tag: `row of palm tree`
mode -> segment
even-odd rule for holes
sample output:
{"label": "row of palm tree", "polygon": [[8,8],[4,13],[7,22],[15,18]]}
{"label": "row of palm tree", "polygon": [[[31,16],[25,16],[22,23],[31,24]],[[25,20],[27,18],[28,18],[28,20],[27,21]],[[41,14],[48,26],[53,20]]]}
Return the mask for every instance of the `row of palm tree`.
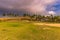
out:
{"label": "row of palm tree", "polygon": [[23,17],[29,17],[31,19],[29,20],[36,21],[48,22],[60,22],[60,16],[48,15],[50,16],[40,15],[34,15],[36,14],[32,15],[28,14],[24,14]]}
{"label": "row of palm tree", "polygon": [[[23,13],[23,17],[26,17],[23,19],[27,19],[31,21],[36,21],[49,22],[60,22],[60,16],[49,15],[49,16],[40,15],[32,14],[25,13],[24,15]],[[3,16],[7,16],[14,17],[20,16],[20,15],[16,13],[17,14],[13,13],[3,13]]]}
{"label": "row of palm tree", "polygon": [[17,14],[13,13],[3,13],[3,17],[4,16],[16,17],[20,15],[16,13]]}

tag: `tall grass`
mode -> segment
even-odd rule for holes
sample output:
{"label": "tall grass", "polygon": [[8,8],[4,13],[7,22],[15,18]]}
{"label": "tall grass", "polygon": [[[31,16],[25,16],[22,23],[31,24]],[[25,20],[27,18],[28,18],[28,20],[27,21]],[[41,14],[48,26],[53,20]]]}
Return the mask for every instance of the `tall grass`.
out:
{"label": "tall grass", "polygon": [[60,40],[60,28],[56,27],[49,26],[43,25],[34,25],[33,22],[19,21],[20,22],[16,21],[14,22],[0,22],[0,38],[1,36],[0,40]]}

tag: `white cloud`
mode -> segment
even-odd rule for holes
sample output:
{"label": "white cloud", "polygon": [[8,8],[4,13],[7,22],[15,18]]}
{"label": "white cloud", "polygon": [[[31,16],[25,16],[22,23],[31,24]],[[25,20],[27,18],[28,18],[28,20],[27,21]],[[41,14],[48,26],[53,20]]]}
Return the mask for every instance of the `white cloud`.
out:
{"label": "white cloud", "polygon": [[46,11],[46,6],[55,2],[57,1],[55,0],[34,0],[29,7],[31,11],[35,11],[39,12]]}
{"label": "white cloud", "polygon": [[55,15],[56,13],[53,11],[52,11],[47,12],[51,15]]}

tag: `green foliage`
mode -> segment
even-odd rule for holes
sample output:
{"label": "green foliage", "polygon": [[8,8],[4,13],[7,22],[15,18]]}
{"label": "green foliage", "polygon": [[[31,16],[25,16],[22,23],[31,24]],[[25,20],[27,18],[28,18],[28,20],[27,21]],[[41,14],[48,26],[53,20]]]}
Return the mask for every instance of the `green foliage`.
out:
{"label": "green foliage", "polygon": [[1,22],[0,25],[0,35],[1,33],[0,38],[1,36],[0,40],[3,40],[1,39],[6,40],[60,40],[60,28],[58,27],[49,26],[45,25],[36,25],[32,24],[35,22],[31,22],[22,21],[18,22]]}
{"label": "green foliage", "polygon": [[60,16],[55,16],[51,15],[49,16],[39,15],[33,14],[35,15],[25,14],[23,15],[31,18],[30,20],[32,21],[36,21],[47,22],[60,22]]}

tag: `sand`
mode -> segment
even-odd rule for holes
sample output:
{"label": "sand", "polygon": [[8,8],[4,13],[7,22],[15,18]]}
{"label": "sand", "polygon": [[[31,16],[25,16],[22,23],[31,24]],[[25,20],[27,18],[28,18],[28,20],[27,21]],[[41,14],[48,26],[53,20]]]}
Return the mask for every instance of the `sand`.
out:
{"label": "sand", "polygon": [[34,23],[34,25],[45,25],[49,26],[60,27],[60,23]]}

